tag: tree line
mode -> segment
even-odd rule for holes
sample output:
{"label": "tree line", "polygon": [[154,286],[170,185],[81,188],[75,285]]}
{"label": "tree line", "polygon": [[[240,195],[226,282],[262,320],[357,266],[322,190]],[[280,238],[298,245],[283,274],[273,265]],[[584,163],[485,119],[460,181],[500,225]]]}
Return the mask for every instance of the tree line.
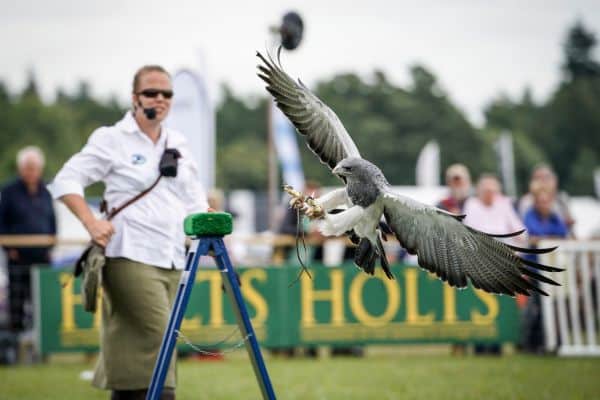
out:
{"label": "tree line", "polygon": [[[518,100],[502,96],[492,99],[484,111],[485,123],[482,128],[474,127],[439,84],[433,73],[420,64],[410,68],[411,82],[403,88],[390,82],[382,71],[374,71],[368,78],[347,72],[317,83],[313,91],[336,112],[356,142],[363,156],[381,166],[392,185],[414,185],[414,170],[419,151],[429,140],[434,139],[440,144],[442,168],[458,161],[466,164],[476,176],[483,171],[494,172],[498,168],[492,144],[502,132],[507,131],[513,134],[517,180],[521,192],[525,191],[532,166],[545,161],[556,169],[563,187],[573,194],[593,194],[593,170],[600,165],[600,69],[592,54],[596,43],[595,36],[578,21],[568,32],[565,42],[561,81],[546,101],[536,105],[526,87]],[[92,97],[88,84],[82,82],[73,94],[58,90],[55,100],[49,103],[41,101],[32,73],[20,94],[12,95],[0,81],[0,164],[0,183],[16,175],[15,156],[18,149],[31,143],[40,146],[47,155],[46,178],[51,178],[68,158],[82,147],[91,132],[98,126],[112,124],[120,118],[127,107],[113,99],[102,101]],[[270,99],[265,95],[246,97],[238,96],[228,85],[223,85],[217,111],[217,185],[223,189],[245,188],[265,191],[267,184],[267,106]],[[325,167],[319,164],[302,142],[301,151],[306,177],[327,184],[338,184]],[[101,187],[92,188],[91,194],[99,194]]]}

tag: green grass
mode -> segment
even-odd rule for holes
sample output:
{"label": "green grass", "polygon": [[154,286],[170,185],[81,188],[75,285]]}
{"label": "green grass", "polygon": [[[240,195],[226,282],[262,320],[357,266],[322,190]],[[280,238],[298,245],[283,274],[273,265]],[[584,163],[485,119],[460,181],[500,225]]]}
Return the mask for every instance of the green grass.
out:
{"label": "green grass", "polygon": [[[433,399],[459,400],[470,399],[600,399],[600,359],[582,359],[513,355],[496,358],[489,357],[401,354],[386,351],[362,358],[289,359],[269,358],[267,365],[278,399]],[[91,364],[82,362],[54,362],[43,365],[0,368],[0,398],[26,400],[45,399],[107,399],[109,393],[92,388],[88,382],[79,379],[80,371],[91,368]],[[225,361],[202,361],[186,360],[179,363],[177,400],[198,399],[260,399],[260,394],[250,364],[241,352]]]}

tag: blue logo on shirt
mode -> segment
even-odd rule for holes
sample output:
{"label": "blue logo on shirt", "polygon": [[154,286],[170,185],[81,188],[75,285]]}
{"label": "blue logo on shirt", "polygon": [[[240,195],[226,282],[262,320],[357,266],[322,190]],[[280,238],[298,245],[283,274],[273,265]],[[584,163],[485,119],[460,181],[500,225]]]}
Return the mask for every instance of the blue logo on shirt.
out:
{"label": "blue logo on shirt", "polygon": [[132,157],[132,164],[136,165],[140,165],[145,163],[146,161],[146,159],[144,155],[138,154],[133,154]]}

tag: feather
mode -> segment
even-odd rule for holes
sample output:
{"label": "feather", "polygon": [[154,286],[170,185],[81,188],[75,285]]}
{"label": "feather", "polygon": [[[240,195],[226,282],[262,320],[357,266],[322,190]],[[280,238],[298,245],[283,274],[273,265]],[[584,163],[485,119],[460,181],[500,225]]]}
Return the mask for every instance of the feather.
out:
{"label": "feather", "polygon": [[508,238],[520,235],[526,231],[525,229],[522,230],[510,233],[504,234],[492,234],[484,232],[481,232],[488,236],[495,238]]}
{"label": "feather", "polygon": [[436,209],[437,212],[443,215],[446,215],[454,218],[459,221],[461,221],[467,216],[464,214],[457,214],[446,211],[438,208],[439,209]]}
{"label": "feather", "polygon": [[[515,251],[522,251],[519,247],[507,245],[496,240],[495,237],[509,237],[521,234],[522,231],[505,234],[488,234],[466,226],[455,215],[439,212],[436,208],[423,205],[405,197],[396,195],[388,190],[383,197],[384,213],[386,221],[402,245],[418,253],[420,266],[434,273],[442,280],[453,286],[464,286],[469,278],[474,286],[488,292],[505,294],[513,296],[518,293],[528,295],[534,292],[545,294],[538,286],[535,281],[553,284],[558,283],[525,267],[528,266],[551,272],[561,271],[561,269],[543,265],[516,256]],[[537,249],[541,253],[546,253],[555,249]],[[532,279],[525,279],[524,275]]]}
{"label": "feather", "polygon": [[259,52],[255,53],[261,62],[258,66],[258,75],[267,85],[266,89],[274,98],[277,105],[292,122],[300,133],[306,137],[307,144],[320,161],[332,169],[343,159],[349,157],[361,157],[355,144],[335,113],[313,94],[307,88],[300,80],[296,84],[283,70],[281,66],[281,47],[278,47],[275,61],[268,51],[266,57]]}
{"label": "feather", "polygon": [[537,269],[550,272],[560,272],[564,271],[564,269],[555,267],[548,266],[529,260],[523,258],[519,258],[522,263]]}
{"label": "feather", "polygon": [[387,260],[387,256],[385,252],[385,250],[381,241],[380,237],[378,235],[377,243],[378,251],[381,263],[381,266],[384,272],[388,279],[392,280],[395,278],[394,277],[390,269],[389,264]]}
{"label": "feather", "polygon": [[546,277],[529,269],[525,267],[519,267],[519,270],[526,275],[527,275],[539,281],[549,284],[557,286],[561,286],[561,285],[553,280]]}
{"label": "feather", "polygon": [[544,254],[549,253],[557,249],[559,247],[557,246],[549,248],[524,248],[508,244],[506,244],[508,247],[515,251],[531,254]]}

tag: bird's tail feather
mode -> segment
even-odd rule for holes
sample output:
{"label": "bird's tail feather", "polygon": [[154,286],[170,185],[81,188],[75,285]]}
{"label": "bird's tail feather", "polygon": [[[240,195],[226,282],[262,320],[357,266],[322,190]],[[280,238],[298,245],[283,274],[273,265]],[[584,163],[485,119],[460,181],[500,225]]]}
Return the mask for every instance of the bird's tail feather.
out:
{"label": "bird's tail feather", "polygon": [[361,238],[355,251],[354,263],[368,274],[373,275],[375,270],[375,264],[378,257],[381,261],[381,266],[389,280],[394,278],[392,273],[391,273],[385,252],[379,237],[377,239],[377,244],[375,247],[368,238]]}

